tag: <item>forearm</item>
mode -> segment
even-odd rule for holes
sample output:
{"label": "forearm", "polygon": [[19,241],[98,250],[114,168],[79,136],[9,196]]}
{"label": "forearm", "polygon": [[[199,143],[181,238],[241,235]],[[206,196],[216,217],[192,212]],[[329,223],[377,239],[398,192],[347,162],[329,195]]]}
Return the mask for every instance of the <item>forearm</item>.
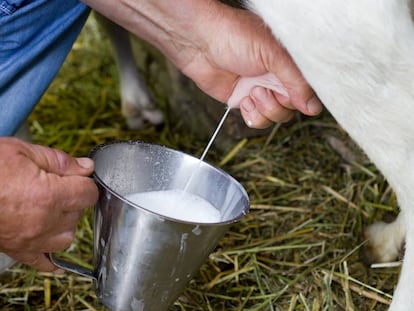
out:
{"label": "forearm", "polygon": [[[185,63],[191,61],[192,54],[187,51],[196,51],[204,50],[208,46],[209,29],[205,27],[218,20],[220,12],[223,5],[217,1],[213,0],[170,0],[166,1],[148,0],[83,0],[83,2],[137,36],[149,42],[156,47],[163,53],[173,62],[181,68],[185,67]],[[182,50],[186,50],[187,57],[183,57]]]}
{"label": "forearm", "polygon": [[[319,112],[321,106],[315,95],[288,54],[257,15],[245,10],[235,9],[216,0],[81,0],[91,7],[137,36],[149,42],[156,47],[202,90],[209,95],[222,102],[227,102],[240,78],[259,76],[270,72],[277,76],[283,85],[288,96],[275,92],[269,96],[254,97],[247,89],[248,97],[257,101],[254,105],[249,100],[250,106],[246,104],[244,117],[252,127],[263,127],[263,120],[271,120],[277,122],[281,120],[278,107],[283,110],[298,109],[307,114],[313,115]],[[259,108],[257,104],[267,102]]]}

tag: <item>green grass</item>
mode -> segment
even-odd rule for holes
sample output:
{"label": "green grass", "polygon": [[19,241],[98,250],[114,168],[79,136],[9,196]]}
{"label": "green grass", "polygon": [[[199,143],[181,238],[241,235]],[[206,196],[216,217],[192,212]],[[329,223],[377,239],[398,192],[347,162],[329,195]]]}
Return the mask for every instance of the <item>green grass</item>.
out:
{"label": "green grass", "polygon": [[[383,178],[326,112],[314,119],[300,116],[287,125],[276,126],[269,136],[239,140],[227,153],[213,147],[206,160],[219,166],[241,182],[249,194],[251,201],[251,212],[231,228],[174,305],[171,310],[371,310],[386,310],[398,278],[399,268],[371,269],[363,263],[363,228],[388,213],[397,214],[395,196]],[[76,44],[60,73],[29,119],[34,142],[63,150],[75,156],[85,156],[94,145],[113,140],[136,139],[161,144],[199,156],[207,141],[199,139],[168,118],[164,127],[158,128],[150,126],[140,132],[128,130],[120,113],[116,72],[105,40],[91,31],[96,26],[89,24]],[[38,272],[17,264],[0,278],[0,310],[105,310],[94,295],[91,280],[72,274],[56,275]],[[69,251],[71,258],[90,265],[92,256],[92,208],[85,215],[78,227],[76,239]],[[334,136],[349,148],[356,162],[345,162],[343,150],[329,143]],[[168,94],[157,92],[161,105],[167,105]]]}

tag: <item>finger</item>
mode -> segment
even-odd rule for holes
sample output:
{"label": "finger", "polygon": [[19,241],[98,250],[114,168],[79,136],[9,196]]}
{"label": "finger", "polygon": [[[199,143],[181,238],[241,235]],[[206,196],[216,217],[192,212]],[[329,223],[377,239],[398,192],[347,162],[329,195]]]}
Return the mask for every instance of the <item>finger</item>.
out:
{"label": "finger", "polygon": [[98,189],[92,178],[79,176],[67,176],[61,177],[54,175],[48,177],[49,179],[50,195],[53,195],[53,202],[58,202],[61,207],[61,211],[66,212],[77,211],[81,211],[89,207],[92,207],[98,201]]}
{"label": "finger", "polygon": [[263,129],[269,127],[272,123],[272,121],[271,121],[265,117],[257,110],[254,101],[249,97],[245,97],[240,103],[240,108],[241,114],[245,122],[249,127],[259,129]]}
{"label": "finger", "polygon": [[322,111],[323,107],[321,102],[317,96],[313,93],[312,93],[310,97],[303,98],[302,94],[298,93],[295,93],[295,91],[289,90],[290,97],[290,101],[295,108],[296,108],[303,113],[307,115],[312,116],[319,114]]}
{"label": "finger", "polygon": [[48,272],[58,272],[58,274],[61,270],[52,263],[47,255],[43,253],[37,252],[21,252],[17,253],[8,253],[9,256],[13,258],[17,261],[21,263],[32,267],[41,271]]}
{"label": "finger", "polygon": [[271,118],[266,117],[263,112],[258,109],[259,103],[256,107],[256,101],[250,97],[245,97],[240,103],[240,110],[243,118],[248,126],[252,128],[261,129],[265,128],[269,126],[274,122],[285,122],[291,119],[294,114],[292,110],[284,108],[284,107],[278,104],[275,107],[272,103],[274,109]]}
{"label": "finger", "polygon": [[28,148],[26,149],[28,153],[28,157],[39,167],[47,172],[56,174],[62,176],[67,176],[76,175],[87,176],[91,175],[94,169],[94,163],[91,159],[87,158],[74,158],[62,151],[38,145],[31,144],[27,144]]}
{"label": "finger", "polygon": [[293,111],[295,108],[287,104],[281,105],[277,97],[277,94],[284,98],[287,98],[282,95],[278,93],[272,91],[266,88],[260,87],[254,87],[251,92],[250,95],[255,105],[256,110],[262,115],[269,120],[273,122],[286,122],[290,120],[294,115]]}
{"label": "finger", "polygon": [[35,252],[33,253],[41,252],[43,253],[59,251],[66,249],[70,246],[74,239],[76,226],[63,231],[57,230],[47,230],[38,235],[34,238],[29,240],[18,239],[14,240],[12,239],[7,241],[7,245],[3,245],[2,251],[7,252]]}
{"label": "finger", "polygon": [[41,234],[37,236],[37,239],[41,241],[47,241],[47,243],[43,243],[40,245],[31,247],[30,250],[37,250],[41,251],[46,252],[54,250],[54,251],[66,248],[70,245],[75,235],[76,227],[83,214],[82,211],[77,211],[73,212],[65,212],[60,218],[59,222],[59,226],[48,226],[48,228],[42,228],[44,229]]}
{"label": "finger", "polygon": [[61,232],[57,234],[48,236],[43,239],[43,243],[37,247],[31,247],[28,251],[45,253],[62,251],[70,247],[74,239],[75,235],[75,227],[70,229],[65,231],[66,232]]}
{"label": "finger", "polygon": [[54,223],[41,222],[34,224],[32,229],[33,234],[29,232],[28,236],[33,238],[22,240],[15,240],[21,244],[13,244],[11,239],[9,242],[10,245],[14,245],[14,250],[23,249],[29,251],[47,252],[61,250],[69,247],[73,240],[74,239],[76,227],[83,213],[77,210],[76,212],[63,213],[60,217],[56,217],[54,221],[50,221]]}
{"label": "finger", "polygon": [[323,107],[321,102],[317,96],[311,88],[304,79],[294,64],[290,66],[286,66],[283,70],[278,71],[278,77],[287,90],[289,97],[286,97],[280,94],[276,94],[276,97],[279,103],[287,108],[291,109],[294,108],[307,115],[313,116],[318,114],[322,111]]}
{"label": "finger", "polygon": [[293,60],[284,48],[277,43],[270,54],[266,53],[262,56],[267,65],[268,71],[275,74],[286,89],[289,96],[285,97],[280,95],[276,96],[280,104],[288,108],[294,108],[307,115],[318,115],[322,110],[323,106],[319,99],[311,87],[307,82]]}

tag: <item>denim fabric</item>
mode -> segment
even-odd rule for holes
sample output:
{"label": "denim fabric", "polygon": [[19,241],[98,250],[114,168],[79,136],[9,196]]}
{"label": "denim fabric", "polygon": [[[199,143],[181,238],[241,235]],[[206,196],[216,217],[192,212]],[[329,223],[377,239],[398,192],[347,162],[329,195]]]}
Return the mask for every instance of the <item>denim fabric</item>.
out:
{"label": "denim fabric", "polygon": [[0,16],[3,15],[9,15],[15,12],[16,9],[23,5],[24,2],[30,2],[26,0],[0,0]]}
{"label": "denim fabric", "polygon": [[89,14],[88,7],[76,0],[0,0],[0,136],[6,136],[13,135],[33,109],[57,73],[70,50]]}

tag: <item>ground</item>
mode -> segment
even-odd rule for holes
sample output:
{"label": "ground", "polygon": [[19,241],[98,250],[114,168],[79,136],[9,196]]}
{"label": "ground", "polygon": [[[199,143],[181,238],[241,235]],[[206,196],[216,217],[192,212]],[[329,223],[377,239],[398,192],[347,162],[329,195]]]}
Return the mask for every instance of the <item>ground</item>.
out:
{"label": "ground", "polygon": [[[397,213],[395,196],[382,176],[325,111],[320,117],[308,118],[298,115],[290,124],[276,125],[268,135],[256,138],[240,139],[225,151],[212,148],[206,160],[231,174],[243,184],[251,199],[251,212],[231,228],[171,309],[173,310],[387,310],[399,273],[399,267],[372,269],[363,262],[363,229],[375,220]],[[73,49],[59,75],[30,118],[30,128],[35,142],[61,149],[75,156],[85,156],[94,145],[113,140],[136,139],[161,144],[199,156],[207,142],[183,128],[182,124],[168,118],[162,127],[149,127],[139,132],[128,130],[120,113],[116,72],[105,40],[100,40],[94,25],[88,25]],[[0,278],[0,310],[105,310],[94,295],[91,280],[71,274],[57,275],[37,272],[24,266],[16,265]],[[92,209],[89,209],[80,223],[75,241],[67,253],[69,258],[90,266],[92,254]],[[154,87],[155,94],[162,107],[168,112],[168,95]]]}

